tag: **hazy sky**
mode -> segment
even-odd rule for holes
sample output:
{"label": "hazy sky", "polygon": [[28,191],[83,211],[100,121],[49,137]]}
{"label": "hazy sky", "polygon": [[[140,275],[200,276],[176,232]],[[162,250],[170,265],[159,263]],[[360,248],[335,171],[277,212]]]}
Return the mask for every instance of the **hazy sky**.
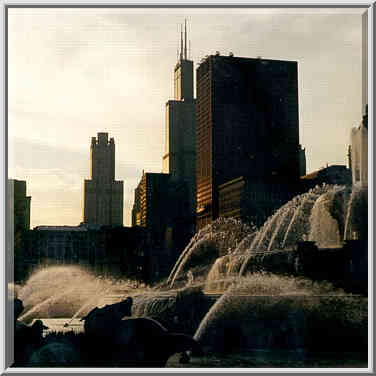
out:
{"label": "hazy sky", "polygon": [[31,225],[78,225],[82,220],[83,192],[83,180],[90,177],[89,164],[90,140],[100,132],[108,132],[110,137],[114,137],[116,146],[116,180],[124,180],[124,224],[129,226],[135,189],[141,177],[143,168],[147,172],[161,172],[164,147],[165,103],[173,97],[173,73],[179,40],[179,24],[187,18],[191,52],[195,65],[205,56],[219,51],[226,55],[231,51],[236,56],[298,61],[299,91],[300,142],[306,149],[307,173],[329,164],[347,164],[347,147],[349,143],[350,129],[360,123],[362,90],[361,9],[124,9],[10,9],[9,11],[8,95],[9,113],[9,178],[27,180],[27,192],[31,197]]}

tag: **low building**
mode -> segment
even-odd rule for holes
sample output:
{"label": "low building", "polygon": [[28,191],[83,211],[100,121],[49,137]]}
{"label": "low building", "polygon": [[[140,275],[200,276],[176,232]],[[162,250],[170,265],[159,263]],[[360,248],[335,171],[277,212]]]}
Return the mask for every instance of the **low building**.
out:
{"label": "low building", "polygon": [[195,218],[190,209],[191,205],[190,196],[190,187],[188,183],[175,177],[170,174],[160,173],[143,173],[141,180],[135,191],[135,199],[132,214],[132,226],[141,226],[147,230],[152,240],[154,249],[152,257],[153,259],[152,265],[153,269],[151,274],[157,279],[167,275],[190,239],[194,234],[194,230]]}
{"label": "low building", "polygon": [[21,281],[24,277],[24,271],[25,267],[24,262],[22,242],[23,242],[24,233],[30,229],[30,213],[31,197],[27,195],[26,181],[24,181],[13,179],[8,179],[7,216],[7,241],[8,257],[7,262],[12,266],[11,268],[12,278],[16,281]]}
{"label": "low building", "polygon": [[331,165],[301,177],[301,182],[303,191],[306,191],[319,185],[325,184],[350,185],[352,180],[351,175],[351,170],[344,165]]}
{"label": "low building", "polygon": [[219,217],[232,217],[257,226],[261,226],[266,220],[270,216],[285,203],[292,199],[298,190],[297,184],[277,183],[254,182],[242,176],[218,186],[219,196]]}
{"label": "low building", "polygon": [[12,219],[12,225],[14,225],[14,230],[17,231],[22,230],[26,230],[30,229],[30,211],[31,197],[27,196],[27,192],[26,181],[24,181],[13,179],[8,179],[8,204],[10,219]]}
{"label": "low building", "polygon": [[78,226],[39,226],[30,231],[26,232],[23,245],[26,273],[30,274],[37,266],[46,265],[70,265],[75,264],[85,267],[99,275],[131,278],[146,281],[150,280],[150,254],[152,249],[147,232],[143,228],[117,227],[82,224]]}

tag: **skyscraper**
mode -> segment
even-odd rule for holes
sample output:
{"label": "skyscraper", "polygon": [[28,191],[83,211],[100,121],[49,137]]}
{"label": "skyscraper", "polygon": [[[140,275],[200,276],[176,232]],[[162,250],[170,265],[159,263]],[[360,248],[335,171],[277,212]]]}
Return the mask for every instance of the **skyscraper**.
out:
{"label": "skyscraper", "polygon": [[247,214],[255,222],[260,222],[295,193],[292,186],[299,181],[299,132],[297,62],[295,62],[222,56],[218,54],[207,57],[201,64],[197,70],[196,146],[197,212],[197,229],[202,228],[206,224],[219,217],[244,212],[242,205],[247,205]]}
{"label": "skyscraper", "polygon": [[132,213],[132,225],[145,227],[153,240],[152,274],[160,276],[168,274],[179,256],[194,233],[196,202],[195,177],[195,104],[193,85],[193,61],[188,60],[187,45],[187,29],[185,23],[185,31],[181,30],[181,40],[177,63],[174,70],[174,99],[167,101],[165,111],[166,116],[165,129],[165,153],[163,157],[162,173],[143,173],[141,180],[135,191],[135,198]]}
{"label": "skyscraper", "polygon": [[196,100],[194,99],[193,76],[193,61],[189,60],[187,54],[187,31],[185,22],[184,42],[183,39],[183,31],[181,31],[181,41],[179,58],[174,70],[174,100],[169,100],[166,104],[165,143],[165,153],[163,157],[163,173],[169,173],[173,179],[177,179],[180,181],[185,181],[188,187],[189,197],[189,208],[186,209],[194,216],[196,205],[196,194],[195,185],[196,175],[195,164],[196,154],[195,131],[195,120]]}
{"label": "skyscraper", "polygon": [[14,230],[17,231],[30,230],[30,209],[31,197],[26,195],[26,181],[22,181],[13,179],[8,179],[8,201],[9,215],[13,220]]}
{"label": "skyscraper", "polygon": [[90,152],[91,154],[91,180],[84,180],[84,213],[83,217],[84,223],[100,225],[119,226],[123,226],[123,181],[115,181],[115,145],[113,137],[108,142],[108,133],[98,133],[98,138],[92,137]]}
{"label": "skyscraper", "polygon": [[8,179],[8,209],[7,244],[8,251],[7,261],[14,267],[11,273],[14,272],[12,276],[16,282],[25,278],[25,265],[24,260],[25,256],[24,247],[25,235],[30,228],[30,211],[31,197],[27,195],[26,181],[22,181],[13,179]]}
{"label": "skyscraper", "polygon": [[368,14],[366,11],[362,16],[362,85],[362,107],[363,119],[359,126],[352,128],[350,137],[351,139],[350,155],[352,175],[353,184],[358,184],[364,187],[368,187]]}

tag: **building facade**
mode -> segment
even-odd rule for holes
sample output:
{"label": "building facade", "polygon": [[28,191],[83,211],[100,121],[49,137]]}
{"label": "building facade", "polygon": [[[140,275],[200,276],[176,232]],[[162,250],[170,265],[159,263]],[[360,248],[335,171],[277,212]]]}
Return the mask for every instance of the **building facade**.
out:
{"label": "building facade", "polygon": [[144,171],[140,182],[135,191],[135,198],[133,210],[134,214],[133,217],[134,219],[133,226],[137,226],[146,227],[157,233],[161,232],[165,225],[165,214],[168,208],[165,206],[169,203],[168,192],[168,187],[170,176],[169,174],[161,173],[145,173]]}
{"label": "building facade", "polygon": [[8,212],[10,216],[11,221],[15,231],[30,230],[30,211],[31,197],[27,196],[27,192],[26,181],[22,181],[14,179],[8,179]]}
{"label": "building facade", "polygon": [[167,269],[170,267],[170,262],[171,256],[165,240],[166,233],[170,216],[170,209],[174,202],[174,197],[170,197],[169,192],[169,187],[170,175],[162,173],[143,173],[142,178],[135,191],[135,199],[132,214],[132,226],[138,226],[145,229],[148,233],[153,243],[153,250],[150,256],[150,272],[153,277],[157,279],[161,276],[168,273]]}
{"label": "building facade", "polygon": [[366,112],[363,116],[363,119],[360,125],[351,129],[351,145],[349,149],[351,164],[352,178],[353,184],[359,185],[363,187],[368,187],[368,108],[366,105]]}
{"label": "building facade", "polygon": [[301,183],[303,191],[307,191],[312,188],[316,186],[324,184],[343,185],[351,185],[352,179],[351,170],[344,165],[331,165],[301,177]]}
{"label": "building facade", "polygon": [[83,221],[88,224],[117,226],[123,226],[123,181],[115,181],[115,143],[113,138],[108,139],[108,133],[98,133],[98,138],[93,137],[90,150],[91,162],[91,180],[84,180],[84,206]]}
{"label": "building facade", "polygon": [[194,235],[195,229],[196,194],[196,169],[195,165],[196,155],[195,127],[196,121],[195,115],[196,101],[194,97],[194,83],[193,61],[188,59],[187,50],[187,34],[185,25],[185,33],[181,32],[181,40],[180,53],[174,71],[174,99],[167,101],[165,111],[166,116],[165,125],[165,150],[162,163],[162,173],[143,173],[141,180],[135,191],[135,198],[132,213],[132,225],[145,227],[153,240],[154,250],[152,257],[153,275],[157,278],[168,275],[172,267],[190,239]]}
{"label": "building facade", "polygon": [[37,267],[49,265],[79,265],[86,268],[99,275],[125,277],[138,280],[149,281],[151,277],[151,267],[150,254],[153,248],[150,243],[146,231],[142,228],[110,227],[95,225],[80,224],[79,226],[38,226],[24,234],[24,247],[25,275],[29,274]]}
{"label": "building facade", "polygon": [[[286,201],[297,192],[298,188],[290,189],[299,183],[300,169],[299,121],[298,114],[298,75],[296,62],[243,58],[228,56],[213,55],[206,58],[197,69],[196,141],[197,221],[198,230],[222,215],[219,203],[219,188],[224,185],[242,177],[248,187],[262,185],[266,195],[272,198],[276,184],[282,193],[277,197],[283,196]],[[280,203],[278,197],[272,206],[277,207]],[[258,207],[260,203],[255,198],[253,206]],[[232,188],[240,190],[237,182]],[[229,194],[229,185],[225,190]],[[266,212],[261,216],[266,219]]]}
{"label": "building facade", "polygon": [[262,226],[265,221],[269,216],[273,215],[276,210],[292,198],[292,192],[297,192],[297,184],[279,183],[275,183],[271,184],[262,182],[254,182],[250,179],[243,176],[218,186],[219,208],[220,217],[231,217],[242,220],[244,222],[251,223],[259,227]]}
{"label": "building facade", "polygon": [[350,136],[351,144],[349,148],[349,162],[352,173],[352,180],[353,184],[363,187],[368,187],[368,15],[366,11],[362,16],[362,110],[363,118],[360,125],[357,127],[352,128]]}
{"label": "building facade", "polygon": [[7,228],[7,247],[8,251],[7,256],[7,261],[11,268],[12,278],[16,281],[21,281],[24,277],[25,271],[25,267],[23,251],[23,244],[24,234],[30,229],[30,217],[31,197],[27,195],[26,181],[22,181],[13,179],[8,179],[7,218],[8,223]]}
{"label": "building facade", "polygon": [[[186,41],[187,35],[185,26],[184,43],[182,34],[181,41],[181,49],[179,59],[174,70],[174,100],[169,100],[166,104],[165,137],[165,153],[163,157],[163,164],[162,171],[169,174],[175,178],[185,182],[188,188],[189,206],[187,209],[192,217],[195,217],[196,203],[196,143],[195,139],[196,119],[196,101],[194,98],[194,82],[193,61],[188,59]],[[192,232],[195,232],[193,227]]]}
{"label": "building facade", "polygon": [[132,214],[132,226],[139,226],[145,228],[148,232],[153,243],[152,264],[153,269],[152,273],[156,278],[167,275],[176,261],[180,253],[184,248],[192,235],[191,229],[193,225],[194,218],[190,215],[189,209],[190,207],[189,190],[190,188],[186,182],[176,178],[170,174],[158,173],[143,173],[141,180],[135,191],[135,199]]}

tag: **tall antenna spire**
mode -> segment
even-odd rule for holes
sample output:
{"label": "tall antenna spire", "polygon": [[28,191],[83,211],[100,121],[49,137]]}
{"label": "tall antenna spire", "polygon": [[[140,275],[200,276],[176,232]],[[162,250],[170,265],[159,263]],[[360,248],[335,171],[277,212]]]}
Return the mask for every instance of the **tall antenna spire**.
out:
{"label": "tall antenna spire", "polygon": [[187,21],[185,18],[185,38],[184,53],[184,59],[187,60]]}
{"label": "tall antenna spire", "polygon": [[180,60],[184,59],[183,58],[183,27],[181,23],[181,43],[180,56]]}

